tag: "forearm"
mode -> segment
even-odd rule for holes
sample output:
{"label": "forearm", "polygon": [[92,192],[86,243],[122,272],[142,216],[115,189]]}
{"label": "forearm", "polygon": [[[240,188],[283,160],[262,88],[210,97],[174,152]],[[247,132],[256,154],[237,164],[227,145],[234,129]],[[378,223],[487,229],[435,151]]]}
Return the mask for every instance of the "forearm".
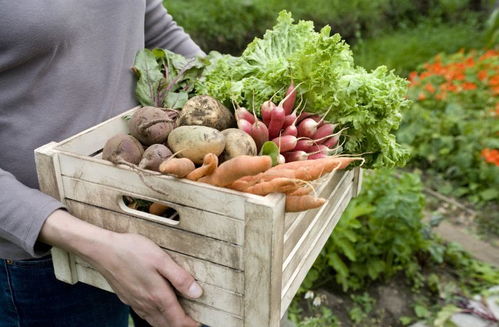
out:
{"label": "forearm", "polygon": [[91,262],[95,262],[99,253],[102,253],[103,247],[107,246],[106,243],[112,239],[114,233],[110,231],[103,229],[76,218],[66,211],[62,210],[56,210],[48,217],[41,229],[38,240],[49,245],[55,246],[75,254]]}

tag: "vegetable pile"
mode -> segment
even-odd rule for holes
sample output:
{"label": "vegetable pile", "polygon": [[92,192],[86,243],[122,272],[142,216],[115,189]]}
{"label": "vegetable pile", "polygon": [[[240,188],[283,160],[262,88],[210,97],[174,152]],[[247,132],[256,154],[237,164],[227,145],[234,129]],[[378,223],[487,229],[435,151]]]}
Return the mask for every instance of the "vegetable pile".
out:
{"label": "vegetable pile", "polygon": [[210,62],[203,72],[202,76],[196,83],[197,93],[211,95],[227,105],[234,101],[248,108],[254,109],[260,114],[258,105],[269,99],[278,90],[282,90],[289,86],[292,80],[299,85],[298,94],[303,97],[307,112],[323,114],[327,112],[326,119],[339,124],[340,129],[345,128],[346,141],[343,149],[350,154],[364,154],[366,168],[374,168],[400,166],[404,165],[408,157],[408,151],[396,142],[394,132],[398,129],[401,118],[401,113],[409,104],[405,97],[408,83],[382,66],[371,72],[355,65],[352,54],[348,46],[338,34],[330,35],[331,28],[327,26],[316,32],[311,21],[301,21],[295,23],[290,13],[284,11],[279,14],[276,25],[261,38],[250,43],[240,57],[235,57],[212,52],[209,57]]}
{"label": "vegetable pile", "polygon": [[[136,97],[143,107],[135,111],[128,121],[130,135],[121,134],[112,137],[104,146],[103,158],[117,164],[125,164],[143,175],[147,170],[262,196],[275,192],[286,193],[286,211],[301,211],[318,207],[326,203],[325,199],[316,197],[311,182],[339,169],[344,169],[352,163],[366,163],[367,168],[400,165],[404,164],[408,153],[396,143],[393,133],[398,127],[402,111],[409,103],[405,98],[406,82],[382,66],[371,73],[354,65],[351,51],[338,35],[330,36],[330,27],[324,27],[319,33],[315,32],[312,22],[301,21],[295,24],[289,12],[280,12],[276,26],[261,39],[255,39],[239,58],[213,52],[206,58],[187,59],[163,49],[143,50],[138,53],[133,70],[137,76]],[[149,207],[149,212],[160,212],[167,209],[162,205],[154,204]]]}

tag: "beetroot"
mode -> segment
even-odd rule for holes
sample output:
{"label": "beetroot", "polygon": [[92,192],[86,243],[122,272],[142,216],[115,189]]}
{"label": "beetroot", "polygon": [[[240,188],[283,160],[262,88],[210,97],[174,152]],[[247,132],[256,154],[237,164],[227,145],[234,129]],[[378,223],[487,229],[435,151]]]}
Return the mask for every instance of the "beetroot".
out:
{"label": "beetroot", "polygon": [[137,139],[130,135],[120,133],[115,135],[108,140],[105,144],[103,149],[102,158],[109,161],[113,162],[115,164],[123,164],[124,162],[136,165],[139,163],[142,158],[144,151],[143,147]]}
{"label": "beetroot", "polygon": [[147,106],[149,107],[142,107],[135,111],[128,123],[130,134],[139,140],[143,145],[150,145],[158,143],[164,143],[166,140],[168,135],[176,126],[175,121],[178,115],[178,111],[171,109],[164,110],[160,108]]}
{"label": "beetroot", "polygon": [[141,160],[139,164],[139,168],[147,169],[155,171],[159,171],[159,167],[161,163],[172,155],[171,149],[162,144],[153,144],[147,148],[144,152]]}

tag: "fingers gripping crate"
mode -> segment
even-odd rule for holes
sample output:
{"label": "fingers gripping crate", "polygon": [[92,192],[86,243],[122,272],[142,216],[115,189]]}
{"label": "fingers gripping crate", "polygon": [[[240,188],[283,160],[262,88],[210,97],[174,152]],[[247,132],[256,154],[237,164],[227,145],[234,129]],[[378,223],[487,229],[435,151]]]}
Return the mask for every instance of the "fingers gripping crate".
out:
{"label": "fingers gripping crate", "polygon": [[[193,274],[204,289],[203,297],[195,300],[180,299],[185,310],[195,319],[210,326],[239,327],[277,327],[304,278],[330,235],[351,198],[359,192],[362,172],[358,168],[329,175],[321,179],[316,187],[318,194],[327,199],[326,204],[317,209],[292,214],[284,212],[284,195],[273,194],[263,197],[167,176],[139,176],[136,171],[124,166],[116,166],[100,158],[102,147],[108,138],[119,132],[129,133],[122,116],[131,113],[135,108],[59,143],[50,143],[35,150],[38,175],[42,191],[64,202],[70,212],[81,219],[109,230],[142,234],[160,246],[180,265]],[[76,256],[56,248],[52,252],[57,279],[70,283],[83,282],[112,292],[106,280],[88,264]],[[153,215],[129,208],[124,201],[125,196],[164,204],[176,210],[177,220]]]}

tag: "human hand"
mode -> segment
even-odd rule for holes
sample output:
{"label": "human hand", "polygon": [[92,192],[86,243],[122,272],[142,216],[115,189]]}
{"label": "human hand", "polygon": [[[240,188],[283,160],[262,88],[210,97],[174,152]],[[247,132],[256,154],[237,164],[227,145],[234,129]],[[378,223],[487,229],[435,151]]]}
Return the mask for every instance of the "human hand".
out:
{"label": "human hand", "polygon": [[40,240],[76,253],[88,262],[104,276],[121,301],[131,306],[137,314],[154,327],[196,327],[201,325],[185,314],[177,299],[173,288],[177,289],[180,293],[189,298],[196,298],[202,295],[202,289],[192,276],[173,261],[165,252],[149,239],[136,234],[124,234],[111,232],[89,224],[78,219],[63,211],[58,210],[47,219],[40,236]]}

